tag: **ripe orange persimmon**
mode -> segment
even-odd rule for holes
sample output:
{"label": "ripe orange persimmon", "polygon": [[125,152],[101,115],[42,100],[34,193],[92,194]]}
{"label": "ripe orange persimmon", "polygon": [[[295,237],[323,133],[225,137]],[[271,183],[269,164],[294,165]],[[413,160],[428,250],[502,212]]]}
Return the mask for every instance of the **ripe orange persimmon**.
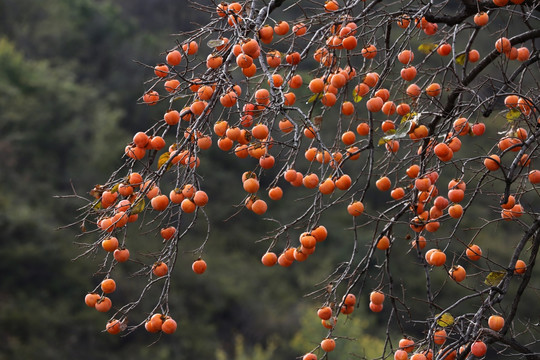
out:
{"label": "ripe orange persimmon", "polygon": [[118,249],[114,250],[113,255],[116,261],[120,262],[118,263],[126,262],[129,258],[130,254],[128,249],[126,248],[122,248],[124,249]]}
{"label": "ripe orange persimmon", "polygon": [[374,44],[369,44],[371,45],[368,45],[362,49],[361,53],[363,57],[369,59],[373,59],[377,54],[377,49]]}
{"label": "ripe orange persimmon", "polygon": [[261,261],[263,264],[264,265],[269,267],[274,266],[277,262],[278,258],[276,254],[273,252],[267,252],[262,256]]}
{"label": "ripe orange persimmon", "polygon": [[435,331],[433,337],[433,342],[438,345],[442,345],[446,342],[447,338],[447,334],[445,330],[444,329],[440,329],[440,330]]}
{"label": "ripe orange persimmon", "polygon": [[101,244],[104,250],[108,252],[113,252],[118,248],[119,244],[118,239],[115,237],[109,237],[105,239],[104,239]]}
{"label": "ripe orange persimmon", "polygon": [[327,306],[323,307],[321,307],[317,312],[318,317],[323,320],[328,320],[332,317],[332,313],[333,313],[331,308]]}
{"label": "ripe orange persimmon", "polygon": [[200,259],[195,260],[192,265],[192,270],[197,274],[202,274],[206,271],[207,267],[207,263],[202,259],[198,258]]}
{"label": "ripe orange persimmon", "polygon": [[484,342],[480,341],[475,341],[471,346],[471,352],[474,356],[478,357],[482,357],[486,354],[487,350],[487,346]]}
{"label": "ripe orange persimmon", "polygon": [[151,200],[151,205],[154,210],[158,211],[162,211],[166,209],[169,204],[169,198],[165,195],[155,195]]}
{"label": "ripe orange persimmon", "polygon": [[517,260],[514,269],[514,273],[517,274],[523,274],[526,272],[527,268],[526,263],[522,260]]}
{"label": "ripe orange persimmon", "polygon": [[500,158],[498,155],[492,154],[493,155],[489,155],[484,161],[484,166],[490,171],[495,171],[499,169],[500,165]]}
{"label": "ripe orange persimmon", "polygon": [[168,334],[172,334],[176,331],[177,327],[177,324],[175,320],[169,317],[163,321],[163,322],[161,326],[161,331],[164,333]]}
{"label": "ripe orange persimmon", "polygon": [[376,181],[376,186],[379,191],[388,191],[391,187],[391,182],[389,178],[385,176],[383,176]]}
{"label": "ripe orange persimmon", "polygon": [[377,241],[376,245],[377,249],[382,250],[387,250],[390,246],[390,241],[388,237],[387,236],[383,236]]}
{"label": "ripe orange persimmon", "polygon": [[358,216],[362,214],[364,210],[364,206],[362,202],[358,201],[356,201],[347,206],[347,210],[350,215],[354,216]]}
{"label": "ripe orange persimmon", "polygon": [[495,331],[499,331],[500,330],[504,327],[505,321],[503,317],[498,315],[493,315],[488,318],[488,324],[489,328]]}
{"label": "ripe orange persimmon", "polygon": [[167,274],[168,272],[168,266],[163,262],[160,261],[155,263],[154,264],[152,267],[152,271],[155,276],[160,277],[161,277]]}
{"label": "ripe orange persimmon", "polygon": [[408,353],[412,352],[414,350],[415,342],[411,339],[403,338],[398,342],[399,349],[403,350]]}
{"label": "ripe orange persimmon", "polygon": [[451,278],[457,282],[459,282],[463,281],[466,277],[466,272],[464,268],[460,265],[456,265],[458,266],[454,266],[449,270],[449,274]]}
{"label": "ripe orange persimmon", "polygon": [[326,352],[330,352],[334,350],[336,345],[334,340],[330,338],[325,338],[327,339],[322,340],[320,345],[322,350]]}
{"label": "ripe orange persimmon", "polygon": [[110,278],[106,278],[108,279],[104,279],[101,283],[100,286],[103,292],[103,293],[108,294],[114,292],[116,289],[116,284],[114,280]]}
{"label": "ripe orange persimmon", "polygon": [[379,97],[373,97],[366,102],[366,107],[368,111],[373,112],[379,112],[384,104],[384,100]]}
{"label": "ripe orange persimmon", "polygon": [[482,255],[482,251],[480,247],[477,245],[474,244],[469,246],[468,247],[466,250],[466,255],[470,260],[475,261],[479,260],[480,259]]}
{"label": "ripe orange persimmon", "polygon": [[440,84],[436,83],[431,83],[433,84],[428,85],[425,90],[427,95],[433,97],[439,96],[441,92],[441,88]]}
{"label": "ripe orange persimmon", "polygon": [[489,21],[489,15],[485,12],[480,12],[474,16],[473,20],[476,25],[480,27],[487,25],[487,24]]}
{"label": "ripe orange persimmon", "polygon": [[267,210],[267,205],[265,201],[261,199],[258,199],[254,201],[252,205],[252,211],[257,214],[260,215],[264,214]]}
{"label": "ripe orange persimmon", "polygon": [[102,297],[100,297],[95,304],[95,309],[100,312],[106,312],[110,310],[112,306],[112,302],[108,297],[104,296]]}

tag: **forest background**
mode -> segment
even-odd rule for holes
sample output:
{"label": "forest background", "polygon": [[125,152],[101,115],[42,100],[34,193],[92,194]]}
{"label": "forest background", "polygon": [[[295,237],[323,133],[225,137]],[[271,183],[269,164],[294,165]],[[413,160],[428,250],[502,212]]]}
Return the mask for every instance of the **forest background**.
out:
{"label": "forest background", "polygon": [[[351,250],[346,228],[351,224],[345,210],[334,209],[326,215],[326,225],[333,238],[333,245],[323,244],[317,260],[308,267],[268,269],[259,263],[267,244],[255,243],[264,233],[265,223],[255,215],[243,213],[225,222],[242,198],[237,174],[246,170],[220,150],[212,149],[200,172],[212,176],[205,189],[211,198],[207,212],[212,215],[212,236],[205,255],[209,268],[203,276],[196,276],[190,271],[191,258],[187,255],[177,266],[170,302],[180,326],[175,335],[159,338],[140,329],[127,337],[111,336],[103,331],[108,317],[84,306],[84,297],[101,279],[87,276],[96,270],[99,258],[72,261],[81,251],[76,242],[77,228],[57,229],[74,222],[80,202],[55,197],[76,192],[83,196],[120,163],[124,147],[131,139],[131,134],[144,129],[163,114],[136,102],[145,90],[144,81],[152,76],[152,70],[139,64],[156,64],[176,39],[172,34],[191,29],[207,20],[208,15],[186,6],[186,1],[158,0],[46,0],[2,0],[0,6],[0,196],[0,359],[93,359],[106,357],[110,359],[188,359],[199,358],[264,360],[293,358],[313,347],[325,332],[315,315],[318,300],[305,297]],[[355,338],[340,348],[336,358],[376,355],[383,343],[387,317],[368,312],[368,298],[360,298],[360,308],[349,318],[339,320],[350,322],[340,335]],[[417,265],[406,255],[394,265],[412,269],[401,274],[409,292],[423,292],[424,280],[412,271]],[[493,252],[511,237],[512,229],[503,224],[490,232],[483,232],[479,242],[488,241]],[[538,304],[538,276],[534,276],[524,304]],[[123,303],[137,293],[127,282],[115,295]],[[273,206],[283,218],[293,215],[296,205],[284,203]],[[536,307],[522,306],[520,316],[538,322]],[[481,205],[467,213],[470,225],[483,216]],[[142,234],[136,239],[141,243],[161,241],[155,236]],[[369,208],[385,201],[384,197],[367,198],[366,203]],[[238,185],[239,191],[223,191],[224,184]],[[486,121],[503,121],[495,115]],[[460,292],[458,286],[445,291]],[[290,12],[284,18],[292,18],[296,13]],[[129,277],[129,265],[123,275]],[[476,145],[483,148],[482,138]]]}

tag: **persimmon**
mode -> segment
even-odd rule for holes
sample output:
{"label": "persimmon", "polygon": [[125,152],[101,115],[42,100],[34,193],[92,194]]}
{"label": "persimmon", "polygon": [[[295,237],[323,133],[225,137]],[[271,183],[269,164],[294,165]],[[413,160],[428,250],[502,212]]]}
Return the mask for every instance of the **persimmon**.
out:
{"label": "persimmon", "polygon": [[192,213],[196,210],[196,206],[194,202],[190,199],[186,198],[181,202],[180,206],[183,212],[186,213]]}
{"label": "persimmon", "polygon": [[330,92],[325,92],[321,98],[321,103],[327,107],[331,107],[335,104],[337,100],[336,95]]}
{"label": "persimmon", "polygon": [[128,249],[126,248],[121,248],[123,249],[118,249],[114,250],[113,255],[116,261],[120,263],[128,261],[130,254]]}
{"label": "persimmon", "polygon": [[305,354],[302,358],[302,360],[317,360],[317,356],[316,355],[312,353],[307,353],[309,354]]}
{"label": "persimmon", "polygon": [[399,62],[405,65],[409,64],[410,63],[414,60],[414,53],[410,50],[403,50],[403,51],[399,53],[397,57]]}
{"label": "persimmon", "polygon": [[393,115],[396,111],[396,106],[393,101],[386,101],[383,105],[381,109],[381,110],[385,115],[389,116]]}
{"label": "persimmon", "polygon": [[528,48],[526,47],[519,47],[521,48],[517,48],[517,60],[522,62],[528,60],[530,56],[530,52]]}
{"label": "persimmon", "polygon": [[394,356],[394,360],[408,360],[408,352],[405,351],[401,349],[399,349],[395,351]]}
{"label": "persimmon", "polygon": [[457,266],[453,266],[449,271],[449,274],[451,278],[457,282],[459,282],[463,281],[466,277],[466,272],[464,268],[460,265],[455,265]]}
{"label": "persimmon", "polygon": [[406,114],[410,113],[410,107],[409,105],[405,103],[400,103],[402,104],[397,105],[396,110],[397,114],[401,116],[405,116]]}
{"label": "persimmon", "polygon": [[387,250],[390,246],[390,241],[388,237],[387,236],[383,236],[377,241],[376,245],[377,249],[382,250]]}
{"label": "persimmon", "polygon": [[482,251],[480,247],[478,245],[474,244],[469,246],[468,246],[466,250],[466,255],[470,260],[475,261],[479,260],[480,259],[482,255]]}
{"label": "persimmon", "polygon": [[474,16],[473,20],[476,25],[480,27],[487,25],[487,24],[489,21],[489,15],[485,12],[480,12]]}
{"label": "persimmon", "polygon": [[154,210],[158,211],[162,211],[166,209],[169,204],[169,198],[165,195],[157,195],[151,199],[151,205]]}
{"label": "persimmon", "polygon": [[113,252],[118,248],[119,244],[118,239],[115,237],[109,237],[105,239],[104,239],[101,244],[104,250],[108,252]]}
{"label": "persimmon", "polygon": [[413,247],[417,248],[422,249],[426,246],[427,242],[424,236],[419,236],[418,240],[413,240],[411,243],[412,247]]}
{"label": "persimmon", "polygon": [[448,56],[451,52],[452,51],[452,47],[451,45],[447,43],[442,43],[437,49],[437,53],[441,56]]}
{"label": "persimmon", "polygon": [[366,107],[368,111],[373,112],[379,112],[384,104],[384,101],[379,97],[373,97],[366,102]]}
{"label": "persimmon", "polygon": [[427,95],[433,97],[439,96],[441,92],[441,88],[440,84],[436,83],[431,83],[433,84],[428,85],[425,90]]}
{"label": "persimmon", "polygon": [[526,272],[527,268],[526,263],[522,260],[517,260],[515,264],[514,271],[515,274],[523,274]]}
{"label": "persimmon", "polygon": [[531,170],[528,174],[528,178],[531,184],[536,184],[540,183],[540,171],[535,169],[533,170]]}
{"label": "persimmon", "polygon": [[379,191],[388,191],[391,187],[391,182],[389,178],[385,176],[383,176],[376,181],[376,186]]}
{"label": "persimmon", "polygon": [[429,262],[430,262],[430,265],[437,266],[441,266],[445,264],[446,260],[446,254],[443,252],[439,250],[437,250],[431,254]]}
{"label": "persimmon", "polygon": [[267,252],[262,256],[261,261],[263,264],[264,265],[269,267],[273,266],[277,263],[278,259],[277,255],[273,252]]}
{"label": "persimmon", "polygon": [[103,296],[98,299],[95,304],[95,309],[100,312],[108,312],[112,307],[112,302],[109,297]]}
{"label": "persimmon", "polygon": [[318,186],[319,180],[318,176],[314,173],[310,173],[312,174],[307,174],[303,179],[303,185],[307,188],[312,189]]}
{"label": "persimmon", "polygon": [[364,210],[364,206],[362,202],[358,201],[356,201],[348,205],[347,210],[350,215],[354,216],[358,216],[362,214]]}
{"label": "persimmon", "polygon": [[108,294],[114,292],[116,289],[116,283],[113,279],[109,278],[106,279],[105,279],[101,282],[100,286],[103,292],[103,293]]}
{"label": "persimmon", "polygon": [[401,338],[398,344],[399,348],[399,349],[403,350],[408,353],[410,353],[414,350],[415,342],[411,339],[405,338]]}
{"label": "persimmon", "polygon": [[475,341],[471,346],[471,352],[474,356],[478,357],[482,357],[486,354],[487,350],[487,346],[484,342],[480,341]]}
{"label": "persimmon", "polygon": [[421,90],[419,86],[415,84],[412,84],[408,86],[406,90],[406,94],[412,98],[416,98],[421,95]]}
{"label": "persimmon", "polygon": [[319,191],[323,194],[327,195],[331,194],[334,190],[335,189],[335,185],[332,179],[330,178],[329,178],[325,180],[319,185]]}
{"label": "persimmon", "polygon": [[111,319],[113,320],[109,320],[106,325],[106,331],[109,333],[114,335],[120,333],[123,329],[123,323],[120,321],[116,319]]}
{"label": "persimmon", "polygon": [[361,52],[362,56],[367,59],[373,59],[377,54],[377,49],[374,44],[370,44],[363,48]]}
{"label": "persimmon", "polygon": [[500,37],[502,38],[497,39],[495,43],[495,47],[498,52],[501,53],[505,53],[510,51],[512,46],[509,40],[505,37]]}
{"label": "persimmon", "polygon": [[463,207],[459,204],[454,204],[448,208],[448,214],[453,218],[460,218],[463,214]]}
{"label": "persimmon", "polygon": [[286,35],[290,29],[290,26],[288,22],[283,20],[276,23],[276,24],[273,29],[275,34],[281,36]]}
{"label": "persimmon", "polygon": [[505,321],[503,317],[498,315],[493,315],[488,318],[488,325],[491,330],[495,331],[499,331],[504,327]]}
{"label": "persimmon", "polygon": [[156,76],[161,77],[165,77],[168,75],[169,71],[169,69],[167,65],[165,64],[159,64],[154,67],[154,72]]}
{"label": "persimmon", "polygon": [[164,86],[165,90],[170,93],[174,93],[175,91],[179,90],[180,86],[180,82],[178,80],[174,79],[170,79],[170,80],[165,81]]}
{"label": "persimmon", "polygon": [[182,49],[189,55],[193,55],[197,53],[198,51],[199,46],[198,46],[197,42],[193,41],[190,42],[182,45]]}
{"label": "persimmon", "polygon": [[267,210],[267,205],[265,201],[261,199],[258,199],[254,201],[252,205],[252,211],[257,214],[260,215],[264,214]]}
{"label": "persimmon", "polygon": [[498,155],[492,154],[493,155],[489,155],[484,161],[484,166],[490,171],[495,171],[499,169],[500,165],[500,158]]}
{"label": "persimmon", "polygon": [[220,67],[223,64],[223,60],[222,56],[215,54],[209,54],[206,60],[206,66],[210,69],[216,69]]}
{"label": "persimmon", "polygon": [[327,306],[323,307],[321,307],[317,312],[318,317],[323,320],[329,320],[332,316],[333,313],[331,308]]}
{"label": "persimmon", "polygon": [[444,329],[440,329],[440,330],[435,331],[433,337],[433,342],[438,345],[442,345],[446,342],[447,338],[447,333]]}
{"label": "persimmon", "polygon": [[168,267],[164,262],[160,261],[157,262],[152,265],[152,272],[155,276],[160,277],[165,276],[168,272]]}
{"label": "persimmon", "polygon": [[134,144],[138,147],[143,148],[145,148],[147,145],[149,141],[149,137],[143,132],[138,132],[134,135],[133,140]]}
{"label": "persimmon", "polygon": [[404,189],[401,187],[397,187],[391,191],[391,196],[393,199],[398,200],[402,199],[404,197],[405,193]]}
{"label": "persimmon", "polygon": [[476,49],[473,49],[469,51],[467,55],[469,62],[473,63],[477,62],[480,58],[480,54],[479,53]]}
{"label": "persimmon", "polygon": [[176,331],[177,327],[177,324],[175,320],[169,317],[167,319],[163,321],[161,328],[161,331],[164,333],[168,334],[172,334]]}
{"label": "persimmon", "polygon": [[326,352],[330,352],[334,350],[336,345],[335,342],[335,340],[330,338],[325,338],[327,339],[322,340],[320,345],[322,350]]}
{"label": "persimmon", "polygon": [[95,307],[95,306],[97,302],[100,298],[100,295],[96,293],[88,293],[85,297],[85,304],[89,307]]}

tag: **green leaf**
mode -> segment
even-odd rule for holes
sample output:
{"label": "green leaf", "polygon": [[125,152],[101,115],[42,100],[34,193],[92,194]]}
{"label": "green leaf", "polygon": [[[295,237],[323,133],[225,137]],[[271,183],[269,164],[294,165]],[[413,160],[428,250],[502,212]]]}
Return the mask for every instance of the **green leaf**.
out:
{"label": "green leaf", "polygon": [[169,160],[170,156],[170,152],[166,152],[162,154],[161,154],[158,160],[158,169],[160,168]]}
{"label": "green leaf", "polygon": [[506,119],[510,122],[511,122],[516,119],[520,117],[521,113],[519,110],[515,109],[512,109],[508,111],[506,115]]}
{"label": "green leaf", "polygon": [[423,53],[427,55],[428,54],[435,50],[437,48],[437,44],[431,43],[426,43],[419,45],[418,50]]}
{"label": "green leaf", "polygon": [[439,316],[437,320],[437,324],[442,327],[446,327],[450,326],[454,324],[454,317],[449,313],[443,313],[443,314]]}
{"label": "green leaf", "polygon": [[363,99],[361,95],[360,97],[357,93],[356,89],[355,88],[353,91],[353,101],[356,103],[360,102]]}
{"label": "green leaf", "polygon": [[466,54],[462,54],[458,56],[455,59],[456,63],[462,66],[464,65],[466,57]]}
{"label": "green leaf", "polygon": [[322,98],[324,94],[322,92],[320,93],[315,94],[309,98],[307,102],[308,104],[313,102],[317,100],[318,99]]}
{"label": "green leaf", "polygon": [[506,273],[504,272],[499,271],[495,271],[489,273],[484,281],[484,282],[486,285],[495,286],[499,284],[499,283],[504,277]]}
{"label": "green leaf", "polygon": [[130,213],[131,214],[137,214],[141,213],[144,209],[146,204],[144,199],[142,197],[135,205],[132,209]]}

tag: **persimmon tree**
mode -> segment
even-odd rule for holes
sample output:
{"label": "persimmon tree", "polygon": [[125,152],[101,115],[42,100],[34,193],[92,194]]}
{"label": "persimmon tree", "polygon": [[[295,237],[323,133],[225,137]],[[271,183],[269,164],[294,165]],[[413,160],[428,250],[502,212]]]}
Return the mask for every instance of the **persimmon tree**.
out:
{"label": "persimmon tree", "polygon": [[[224,185],[238,196],[234,214],[251,211],[275,225],[272,232],[259,237],[269,245],[261,260],[265,266],[302,266],[317,255],[317,244],[335,236],[350,237],[350,255],[334,267],[313,295],[321,305],[313,311],[329,332],[316,348],[307,349],[303,359],[330,358],[329,353],[347,339],[339,337],[340,317],[353,316],[356,307],[365,306],[387,318],[387,337],[380,358],[443,359],[482,357],[488,351],[515,358],[538,358],[539,345],[531,323],[516,316],[525,290],[530,284],[540,243],[539,172],[536,168],[540,143],[539,108],[540,94],[538,1],[504,0],[419,1],[341,0],[316,1],[254,0],[197,7],[208,14],[208,22],[184,33],[152,64],[144,66],[153,72],[138,103],[163,109],[163,117],[136,133],[126,146],[122,166],[92,190],[77,222],[84,228],[82,256],[95,255],[101,259],[99,270],[104,280],[86,296],[86,305],[111,314],[106,330],[113,334],[145,328],[149,332],[173,333],[177,326],[174,310],[169,308],[171,273],[179,257],[191,256],[195,275],[206,271],[205,248],[212,245],[211,214],[204,209],[213,196],[205,191],[205,184],[216,180],[198,170],[212,145],[246,166],[237,183]],[[140,265],[133,281],[147,282],[139,296],[126,304],[115,304],[108,296],[115,291],[114,272],[128,260]],[[425,280],[424,299],[412,298],[398,278],[392,261],[404,255]],[[160,252],[142,255],[130,253],[128,230],[160,234],[164,241]],[[493,228],[510,228],[514,235],[504,251],[504,258],[491,256],[488,242],[479,244],[477,240]],[[302,209],[294,219],[282,220],[272,207],[285,193],[294,194]],[[339,234],[328,233],[325,216],[331,210],[350,218],[350,228]],[[201,223],[209,228],[195,250],[182,241]],[[475,227],[465,226],[467,214],[480,205],[484,218],[475,219]],[[441,300],[438,293],[459,286],[467,295]],[[160,289],[152,308],[139,309],[153,288]],[[408,324],[415,324],[416,334],[407,334]],[[357,299],[368,294],[371,302],[359,303]],[[392,336],[397,332],[404,336],[398,343]],[[368,280],[379,284],[368,288]]]}

